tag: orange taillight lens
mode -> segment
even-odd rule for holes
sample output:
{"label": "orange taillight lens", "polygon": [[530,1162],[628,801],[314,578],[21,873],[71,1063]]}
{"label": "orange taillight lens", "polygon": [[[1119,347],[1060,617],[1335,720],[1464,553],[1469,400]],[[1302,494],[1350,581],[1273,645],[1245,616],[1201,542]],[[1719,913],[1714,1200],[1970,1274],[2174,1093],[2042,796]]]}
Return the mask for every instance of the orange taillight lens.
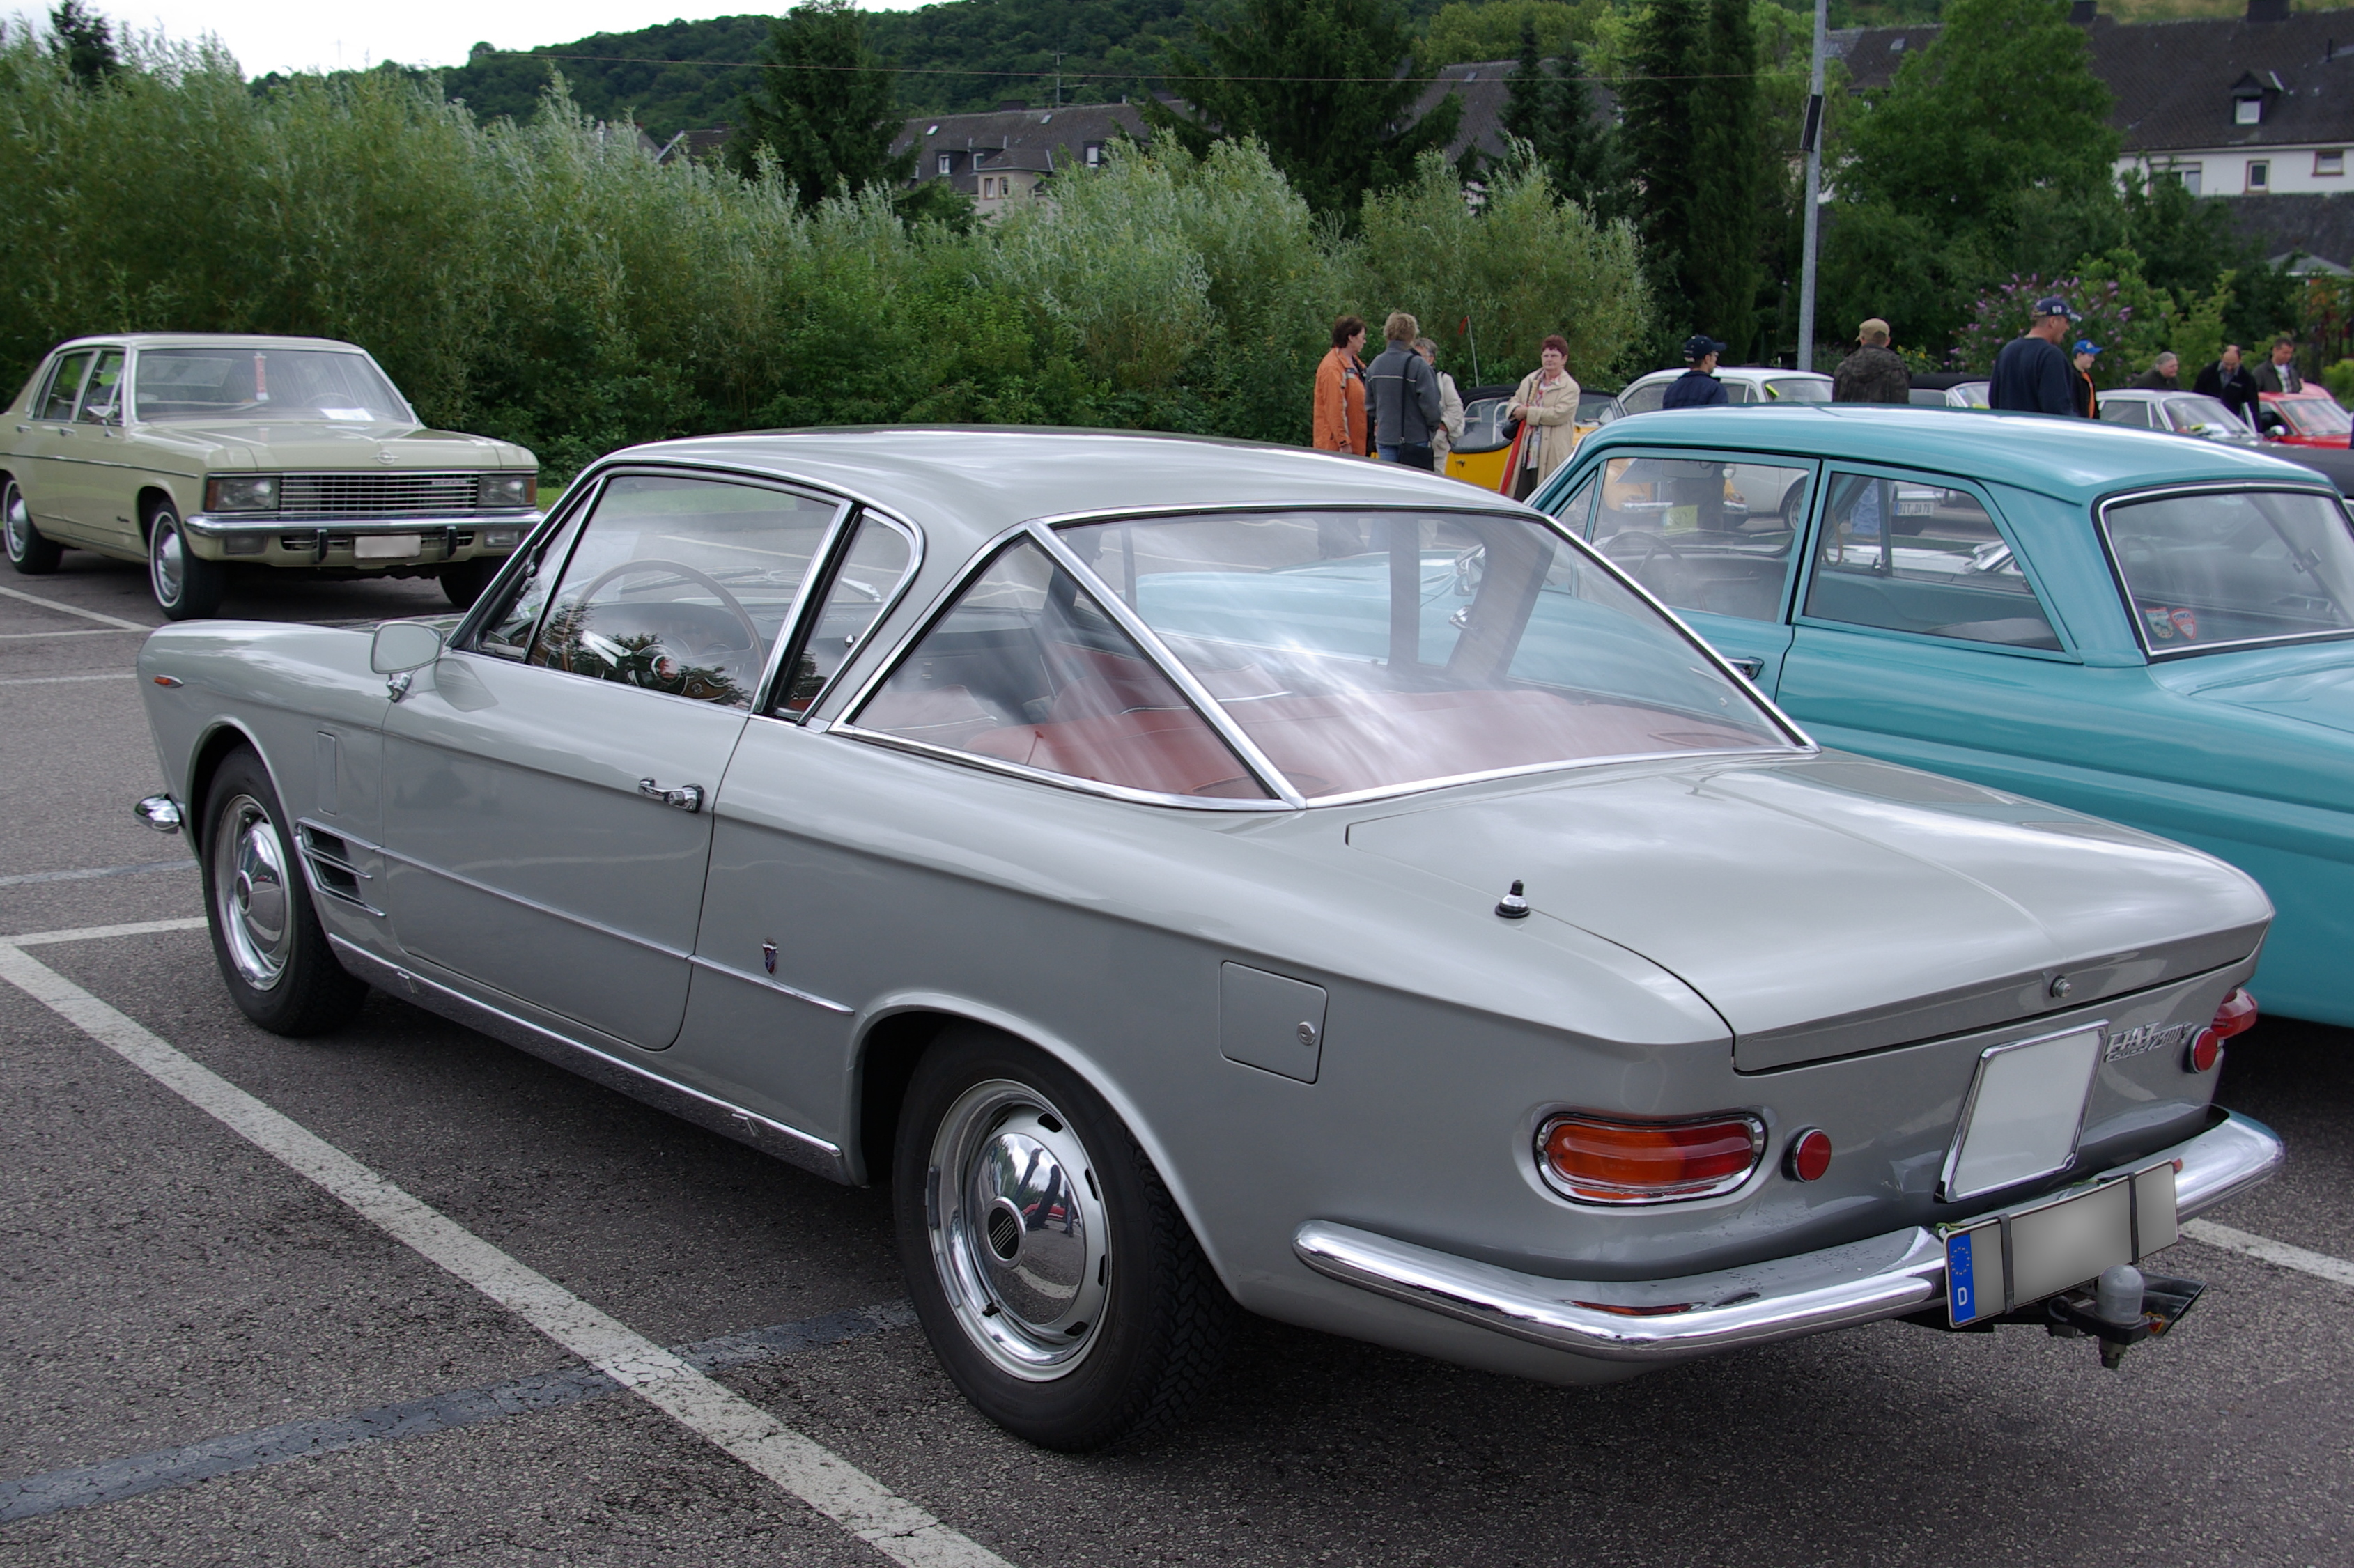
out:
{"label": "orange taillight lens", "polygon": [[1582,1202],[1610,1203],[1656,1202],[1715,1195],[1737,1188],[1755,1167],[1765,1144],[1764,1128],[1754,1117],[1734,1113],[1676,1122],[1630,1122],[1570,1112],[1549,1118],[1539,1131],[1538,1158],[1542,1171],[1555,1190]]}

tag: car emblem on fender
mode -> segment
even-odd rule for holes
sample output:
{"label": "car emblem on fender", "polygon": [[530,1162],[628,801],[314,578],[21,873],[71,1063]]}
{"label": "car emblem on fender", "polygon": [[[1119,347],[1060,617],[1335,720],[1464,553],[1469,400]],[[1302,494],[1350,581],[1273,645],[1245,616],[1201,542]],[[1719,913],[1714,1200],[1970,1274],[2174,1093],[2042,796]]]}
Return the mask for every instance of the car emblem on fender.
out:
{"label": "car emblem on fender", "polygon": [[377,454],[378,461],[383,464],[389,465],[396,461],[395,454],[387,449],[380,449]]}
{"label": "car emblem on fender", "polygon": [[2165,1024],[2145,1023],[2131,1027],[2112,1036],[2103,1054],[2104,1063],[2111,1063],[2152,1053],[2186,1043],[2198,1027],[2192,1023]]}

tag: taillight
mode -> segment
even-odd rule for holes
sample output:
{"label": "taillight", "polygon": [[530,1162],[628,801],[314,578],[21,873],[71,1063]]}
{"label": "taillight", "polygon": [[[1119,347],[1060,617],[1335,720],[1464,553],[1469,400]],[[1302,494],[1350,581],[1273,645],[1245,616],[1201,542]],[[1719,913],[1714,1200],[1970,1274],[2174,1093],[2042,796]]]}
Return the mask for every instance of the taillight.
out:
{"label": "taillight", "polygon": [[1539,1168],[1553,1189],[1576,1201],[1601,1203],[1648,1203],[1712,1196],[1737,1189],[1755,1169],[1765,1146],[1764,1126],[1755,1118],[1734,1112],[1674,1122],[1623,1122],[1578,1112],[1551,1117],[1538,1130],[1537,1151]]}
{"label": "taillight", "polygon": [[2222,1059],[2224,1041],[2248,1030],[2258,1021],[2258,1008],[2254,998],[2243,988],[2236,988],[2224,998],[2210,1025],[2200,1033],[2189,1050],[2186,1065],[2190,1071],[2202,1074],[2213,1070]]}

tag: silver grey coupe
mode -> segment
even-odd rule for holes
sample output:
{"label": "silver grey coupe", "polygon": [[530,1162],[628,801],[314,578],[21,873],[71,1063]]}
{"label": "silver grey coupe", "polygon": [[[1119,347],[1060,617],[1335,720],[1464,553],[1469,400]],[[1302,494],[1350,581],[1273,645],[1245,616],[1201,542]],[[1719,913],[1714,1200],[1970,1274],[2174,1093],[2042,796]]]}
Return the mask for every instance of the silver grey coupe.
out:
{"label": "silver grey coupe", "polygon": [[2179,1223],[2266,1177],[2282,1155],[2271,1132],[2210,1102],[2271,910],[2250,879],[2206,855],[2024,798],[1823,750],[1621,570],[1543,514],[1439,478],[1295,449],[1102,433],[896,429],[686,440],[618,452],[584,473],[463,617],[361,630],[215,621],[157,631],[139,664],[167,786],[141,813],[195,840],[221,975],[249,1018],[288,1035],[332,1029],[380,988],[842,1182],[890,1182],[907,1283],[940,1361],[981,1411],[1038,1444],[1092,1449],[1168,1421],[1204,1383],[1236,1308],[1470,1365],[1572,1384],[1894,1316],[1945,1331],[2026,1323],[2097,1338],[2105,1360],[2177,1322],[2198,1283],[2137,1267],[2172,1244]]}

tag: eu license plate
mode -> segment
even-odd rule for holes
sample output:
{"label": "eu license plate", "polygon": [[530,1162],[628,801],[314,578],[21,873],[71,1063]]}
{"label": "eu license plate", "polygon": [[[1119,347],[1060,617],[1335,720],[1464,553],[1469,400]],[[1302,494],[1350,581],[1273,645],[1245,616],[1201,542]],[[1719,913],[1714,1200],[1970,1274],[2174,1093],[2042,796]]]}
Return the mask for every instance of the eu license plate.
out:
{"label": "eu license plate", "polygon": [[2001,1316],[2093,1279],[2110,1266],[2138,1261],[2172,1245],[2178,1236],[2174,1168],[2170,1160],[2059,1197],[1944,1229],[1949,1321],[1956,1327]]}
{"label": "eu license plate", "polygon": [[399,535],[358,535],[354,537],[354,558],[359,560],[404,558],[420,553],[422,543],[421,535],[414,533]]}

